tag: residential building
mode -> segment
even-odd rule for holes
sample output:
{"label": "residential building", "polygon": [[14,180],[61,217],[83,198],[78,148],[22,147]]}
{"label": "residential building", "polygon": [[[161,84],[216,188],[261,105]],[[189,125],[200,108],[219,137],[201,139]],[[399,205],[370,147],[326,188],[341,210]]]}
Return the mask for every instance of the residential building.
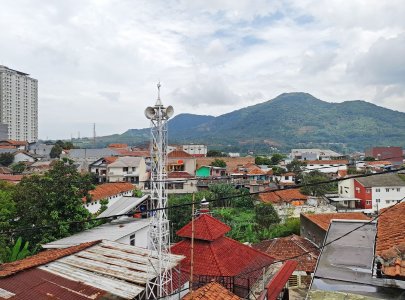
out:
{"label": "residential building", "polygon": [[108,200],[107,208],[108,207],[112,206],[115,202],[119,201],[123,197],[130,197],[133,195],[133,191],[135,187],[130,183],[126,182],[117,182],[113,183],[107,183],[101,184],[96,186],[94,190],[89,191],[89,200],[85,196],[83,199],[83,204],[87,209],[90,213],[94,213],[98,212],[101,207],[101,200]]}
{"label": "residential building", "polygon": [[402,165],[404,161],[403,152],[403,151],[402,147],[395,147],[391,146],[389,147],[374,147],[365,151],[365,156],[368,157],[372,157],[376,159],[377,160],[382,160],[389,161],[394,165]]}
{"label": "residential building", "polygon": [[182,300],[194,300],[198,299],[203,300],[215,299],[226,300],[240,300],[241,298],[237,296],[230,291],[225,288],[220,284],[214,281],[213,281],[189,293],[182,298]]}
{"label": "residential building", "polygon": [[31,154],[27,152],[23,151],[17,151],[13,153],[14,157],[13,163],[25,162],[32,163],[36,161],[36,158]]}
{"label": "residential building", "polygon": [[8,124],[2,124],[0,121],[0,140],[7,140],[9,138],[8,129]]}
{"label": "residential building", "polygon": [[301,193],[299,189],[293,189],[273,190],[270,189],[265,192],[259,194],[258,196],[260,201],[264,203],[270,203],[274,205],[287,206],[301,206],[305,204],[309,198],[308,196]]}
{"label": "residential building", "polygon": [[196,171],[196,158],[184,151],[180,150],[175,150],[173,151],[168,153],[167,164],[167,168],[168,172],[178,171],[185,172],[186,172],[191,175],[194,176]]}
{"label": "residential building", "polygon": [[200,166],[196,171],[196,177],[203,178],[213,178],[222,177],[226,176],[226,167],[222,167],[206,166]]}
{"label": "residential building", "polygon": [[36,142],[38,139],[38,82],[36,79],[29,77],[29,74],[14,70],[0,64],[0,123],[8,125],[8,139],[20,141]]}
{"label": "residential building", "polygon": [[[45,299],[56,298],[61,300],[82,299],[114,299],[118,300],[131,299],[146,300],[146,285],[148,280],[155,280],[155,276],[148,271],[153,267],[157,275],[163,272],[158,261],[156,252],[139,247],[106,240],[98,241],[80,244],[69,248],[47,250],[19,261],[2,264],[0,270],[0,298],[5,299]],[[173,271],[173,277],[178,277],[175,269],[183,257],[167,253],[165,260],[169,262],[167,267]]]}
{"label": "residential building", "polygon": [[256,244],[253,244],[252,247],[258,250],[266,253],[277,260],[281,260],[283,261],[291,259],[297,261],[298,264],[289,280],[289,286],[308,287],[311,281],[311,274],[314,273],[318,257],[320,252],[317,246],[307,239],[296,235],[290,235],[290,236],[266,240]]}
{"label": "residential building", "polygon": [[196,161],[196,167],[198,168],[202,166],[208,166],[210,165],[217,159],[223,160],[226,164],[226,175],[230,175],[233,173],[245,172],[241,169],[245,169],[247,165],[254,165],[255,163],[255,159],[256,158],[248,156],[250,157],[205,157],[197,158]]}
{"label": "residential building", "polygon": [[263,269],[269,266],[275,260],[266,254],[225,236],[225,235],[231,228],[218,220],[207,214],[202,214],[193,221],[189,223],[179,230],[176,234],[184,239],[171,247],[171,253],[186,257],[181,262],[180,268],[181,272],[186,278],[190,278],[191,266],[190,268],[191,257],[192,237],[194,237],[193,248],[193,286],[197,288],[206,284],[214,280],[221,282],[223,286],[238,296],[245,297],[263,274]]}
{"label": "residential building", "polygon": [[37,155],[39,155],[47,159],[51,158],[50,157],[50,153],[54,145],[41,144],[37,143],[32,143],[34,144],[29,144],[28,149],[30,153]]}
{"label": "residential building", "polygon": [[[378,266],[381,262],[377,263],[377,270],[374,265],[375,259],[375,248],[376,225],[375,221],[347,220],[332,220],[326,236],[323,248],[318,260],[310,290],[306,299],[402,299],[405,293],[405,282],[401,276],[390,276],[382,275]],[[395,258],[391,261],[382,261],[390,271],[390,265],[395,264]],[[401,256],[401,252],[394,252],[394,256],[396,255]],[[399,266],[394,266],[394,270],[400,270]],[[403,228],[399,229],[403,232]],[[393,243],[396,239],[392,239]]]}
{"label": "residential building", "polygon": [[95,227],[58,240],[42,245],[42,248],[46,249],[59,248],[66,248],[79,245],[83,243],[97,241],[105,239],[111,241],[133,246],[144,248],[147,248],[148,244],[148,232],[150,223],[150,219],[141,219],[125,217]]}
{"label": "residential building", "polygon": [[341,154],[336,152],[328,149],[292,149],[290,154],[290,158],[292,159],[303,160],[333,160],[343,158],[345,157]]}
{"label": "residential building", "polygon": [[188,194],[192,193],[197,192],[197,186],[196,181],[194,176],[184,171],[173,171],[168,174],[167,181],[167,190],[166,190],[168,194]]}
{"label": "residential building", "polygon": [[337,213],[315,214],[311,214],[309,213],[300,215],[300,236],[304,237],[311,241],[319,247],[323,245],[324,240],[329,227],[332,220],[369,220],[371,219],[361,212],[352,212],[350,213]]}
{"label": "residential building", "polygon": [[87,172],[89,170],[89,166],[94,162],[104,157],[113,156],[118,156],[121,154],[116,149],[106,148],[92,149],[88,149],[84,148],[82,149],[71,149],[67,151],[67,153],[61,155],[61,158],[68,158],[74,161],[77,165],[79,171],[83,171]]}
{"label": "residential building", "polygon": [[340,171],[347,171],[349,162],[348,160],[308,160],[306,161],[307,165],[304,168],[304,172],[310,172],[316,170],[323,173],[337,173]]}
{"label": "residential building", "polygon": [[187,145],[182,145],[182,150],[187,153],[195,157],[206,157],[207,153],[207,146],[205,145],[200,144],[200,145],[189,144]]}
{"label": "residential building", "polygon": [[0,149],[12,149],[24,151],[27,150],[28,144],[26,141],[8,140],[0,140]]}
{"label": "residential building", "polygon": [[366,177],[356,178],[349,178],[346,180],[340,181],[338,185],[339,201],[347,201],[343,204],[348,208],[355,209],[362,209],[369,213],[375,213],[383,208],[388,207],[396,203],[404,197],[405,197],[405,182],[399,175],[391,173],[384,174],[380,174]]}

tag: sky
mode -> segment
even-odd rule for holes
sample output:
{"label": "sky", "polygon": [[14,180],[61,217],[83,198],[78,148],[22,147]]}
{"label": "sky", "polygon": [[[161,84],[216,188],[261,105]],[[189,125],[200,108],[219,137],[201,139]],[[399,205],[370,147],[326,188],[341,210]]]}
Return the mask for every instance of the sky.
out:
{"label": "sky", "polygon": [[93,135],[93,122],[98,136],[124,132],[130,128],[142,128],[150,126],[143,109],[154,104],[157,96],[156,82],[161,81],[161,97],[164,105],[173,105],[176,114],[187,113],[218,115],[269,100],[284,92],[307,92],[320,99],[331,102],[362,99],[384,107],[405,112],[405,0],[358,0],[342,1],[338,0],[318,1],[306,0],[288,1],[180,0],[174,1],[142,0],[40,0],[3,0],[0,11],[0,64],[28,73],[39,81],[39,138],[54,139]]}

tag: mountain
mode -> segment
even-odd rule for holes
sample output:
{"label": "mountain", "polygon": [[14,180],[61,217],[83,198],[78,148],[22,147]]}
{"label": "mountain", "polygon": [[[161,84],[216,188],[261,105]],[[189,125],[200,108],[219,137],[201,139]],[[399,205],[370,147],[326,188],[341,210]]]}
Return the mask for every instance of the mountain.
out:
{"label": "mountain", "polygon": [[[331,103],[320,100],[307,93],[284,93],[273,99],[262,103],[237,110],[217,117],[188,114],[180,114],[169,121],[169,139],[171,143],[201,143],[208,144],[211,149],[218,149],[244,152],[248,150],[265,151],[271,147],[275,147],[281,150],[289,150],[295,147],[325,147],[341,151],[363,150],[368,147],[375,145],[395,145],[405,147],[405,113],[391,110],[360,100],[348,101],[340,103]],[[149,129],[131,129],[120,135],[114,135],[114,142],[138,143],[149,139]]]}

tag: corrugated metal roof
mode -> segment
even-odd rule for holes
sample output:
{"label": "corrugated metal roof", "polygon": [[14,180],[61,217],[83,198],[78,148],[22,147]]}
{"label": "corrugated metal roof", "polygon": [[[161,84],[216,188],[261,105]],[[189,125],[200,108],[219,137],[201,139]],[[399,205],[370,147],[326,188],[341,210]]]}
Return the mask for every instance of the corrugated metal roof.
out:
{"label": "corrugated metal roof", "polygon": [[108,217],[110,216],[124,214],[129,212],[149,197],[149,195],[146,195],[140,198],[132,197],[128,197],[124,196],[119,199],[112,205],[99,215],[99,217]]}
{"label": "corrugated metal roof", "polygon": [[375,176],[372,176],[360,178],[355,178],[355,180],[362,184],[365,187],[396,187],[405,186],[405,181],[401,179],[398,175],[390,173],[386,174],[375,174]]}
{"label": "corrugated metal roof", "polygon": [[[100,288],[125,299],[132,299],[145,290],[146,282],[156,276],[148,274],[148,268],[152,267],[159,272],[159,262],[155,253],[149,250],[138,247],[126,245],[119,243],[103,240],[102,242],[85,250],[63,258],[40,267],[41,269],[70,280],[76,281],[93,287]],[[184,257],[179,255],[175,255],[169,254],[169,268],[175,267]]]}
{"label": "corrugated metal roof", "polygon": [[96,227],[73,235],[62,239],[57,240],[47,244],[43,245],[43,248],[64,248],[72,246],[81,244],[87,242],[99,240],[104,239],[112,241],[116,241],[145,227],[149,226],[151,220],[147,219],[124,218],[107,223]]}

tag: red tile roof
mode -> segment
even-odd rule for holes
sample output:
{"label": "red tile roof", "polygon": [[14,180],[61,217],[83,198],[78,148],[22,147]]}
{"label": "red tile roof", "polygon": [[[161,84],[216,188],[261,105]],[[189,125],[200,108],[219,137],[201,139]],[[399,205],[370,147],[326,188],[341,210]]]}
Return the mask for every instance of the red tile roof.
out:
{"label": "red tile roof", "polygon": [[133,151],[125,149],[114,149],[115,151],[119,153],[120,156],[124,156],[139,157],[150,157],[150,152],[148,151],[138,151],[140,150]]}
{"label": "red tile roof", "polygon": [[8,182],[17,183],[21,181],[24,176],[25,175],[20,175],[4,174],[0,174],[0,180],[6,181]]}
{"label": "red tile roof", "polygon": [[169,153],[168,154],[168,158],[180,158],[193,157],[193,156],[186,152],[182,150],[175,150]]}
{"label": "red tile roof", "polygon": [[405,202],[401,202],[394,207],[382,209],[381,211],[382,215],[378,219],[377,229],[376,250],[376,254],[379,255],[384,251],[405,242]]}
{"label": "red tile roof", "polygon": [[348,213],[336,213],[314,214],[301,214],[301,216],[303,216],[311,221],[317,225],[317,226],[326,231],[328,230],[331,220],[335,219],[356,220],[369,220],[371,219],[364,214],[360,212],[350,212]]}
{"label": "red tile roof", "polygon": [[8,140],[0,140],[0,144],[7,144],[17,146],[24,146],[28,145],[28,142],[24,141]]}
{"label": "red tile roof", "polygon": [[113,196],[130,191],[134,189],[134,187],[131,183],[125,182],[117,182],[115,183],[106,183],[99,185],[97,185],[95,189],[89,192],[92,198],[92,201],[96,201],[107,198],[108,197]]}
{"label": "red tile roof", "polygon": [[287,203],[294,201],[306,201],[308,198],[308,196],[302,194],[299,189],[287,189],[283,190],[276,190],[274,191],[268,190],[268,192],[264,192],[259,194],[259,198],[262,202],[266,203],[270,203],[277,204],[286,202]]}
{"label": "red tile roof", "polygon": [[182,298],[184,300],[238,300],[242,298],[240,298],[229,291],[220,284],[216,282],[211,282],[190,293],[189,293]]}
{"label": "red tile roof", "polygon": [[[197,239],[209,241],[213,241],[218,238],[224,235],[231,230],[231,228],[217,219],[207,214],[202,214],[194,220],[194,238]],[[192,222],[189,223],[176,232],[177,235],[184,238],[192,238]]]}
{"label": "red tile roof", "polygon": [[[314,272],[317,261],[319,255],[319,251],[318,247],[308,240],[302,237],[295,235],[285,237],[272,239],[263,241],[257,244],[251,246],[256,249],[266,253],[278,260],[285,260],[290,258],[298,262],[297,271]],[[293,258],[300,255],[302,255],[301,257]],[[311,253],[303,254],[307,252]]]}
{"label": "red tile roof", "polygon": [[265,172],[259,168],[252,168],[252,169],[248,171],[247,175],[263,175],[267,173]]}
{"label": "red tile roof", "polygon": [[349,161],[347,160],[307,160],[303,162],[305,162],[308,164],[306,165],[313,164],[324,164],[322,165],[329,164],[349,164]]}
{"label": "red tile roof", "polygon": [[390,165],[393,163],[389,161],[368,161],[364,164],[369,165]]}
{"label": "red tile roof", "polygon": [[111,144],[110,145],[109,143],[108,148],[119,149],[128,148],[128,145],[127,144],[117,143],[113,143]]}
{"label": "red tile roof", "polygon": [[189,172],[182,171],[173,171],[168,174],[168,178],[191,178],[194,176],[188,173]]}
{"label": "red tile roof", "polygon": [[288,281],[291,275],[294,271],[297,265],[297,262],[293,261],[286,261],[281,267],[277,273],[271,278],[270,282],[266,285],[267,293],[267,300],[274,300],[279,299],[278,297],[281,292]]}
{"label": "red tile roof", "polygon": [[[220,276],[234,276],[261,268],[268,265],[275,260],[266,254],[227,237],[223,236],[230,228],[223,223],[208,215],[202,215],[195,220],[194,226],[195,230],[194,249],[194,265],[193,269],[195,275]],[[184,240],[172,246],[170,251],[174,254],[184,255],[185,257],[181,263],[181,267],[182,272],[190,273],[191,239],[191,222],[178,231],[179,235],[186,238]]]}
{"label": "red tile roof", "polygon": [[106,162],[104,163],[110,164],[114,162],[119,158],[115,156],[106,156],[108,157],[104,157],[103,160]]}
{"label": "red tile roof", "polygon": [[37,254],[21,260],[9,263],[5,263],[0,265],[0,278],[9,276],[17,273],[21,271],[25,270],[42,265],[46,264],[55,260],[75,253],[83,250],[100,242],[101,241],[93,241],[91,242],[83,243],[79,245],[61,249],[56,249],[48,250],[41,252]]}
{"label": "red tile roof", "polygon": [[383,273],[387,276],[395,277],[398,276],[405,277],[405,241],[398,244],[386,250],[381,251],[379,257],[382,261],[382,269]]}

